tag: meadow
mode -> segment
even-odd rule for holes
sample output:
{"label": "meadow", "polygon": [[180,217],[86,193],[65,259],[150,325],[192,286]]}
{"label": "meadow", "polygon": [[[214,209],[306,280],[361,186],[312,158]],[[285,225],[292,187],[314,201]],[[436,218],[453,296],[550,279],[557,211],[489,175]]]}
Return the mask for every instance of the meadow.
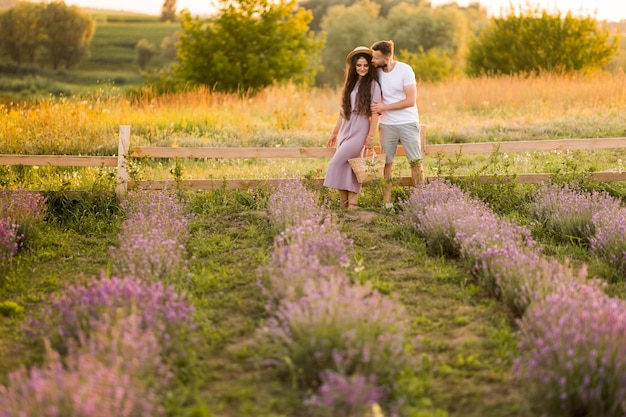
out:
{"label": "meadow", "polygon": [[[304,88],[292,85],[269,88],[254,96],[225,95],[205,89],[169,95],[155,95],[147,88],[132,96],[125,95],[117,87],[103,86],[90,95],[41,99],[35,103],[0,104],[0,147],[2,153],[82,155],[116,155],[119,125],[131,125],[131,145],[174,146],[265,147],[323,147],[337,115],[338,90],[326,88]],[[561,77],[550,75],[538,77],[506,77],[494,79],[467,79],[438,84],[420,84],[418,104],[421,122],[427,126],[427,144],[575,138],[625,137],[623,121],[624,94],[626,82],[623,74],[589,77]],[[132,170],[136,179],[171,179],[173,169],[182,178],[251,178],[322,177],[327,160],[284,160],[234,159],[230,160],[140,160]],[[576,152],[556,153],[534,152],[500,155],[500,173],[504,170],[510,173],[554,172],[573,164],[581,171],[623,170],[624,156],[621,151],[597,151],[580,154]],[[42,189],[57,188],[66,183],[65,176],[72,175],[74,181],[64,186],[76,189],[88,189],[103,176],[110,174],[104,170],[76,170],[50,169],[56,179],[47,185],[41,178],[48,167],[6,169],[9,180],[29,188]],[[472,174],[491,164],[492,155],[472,155],[460,157],[426,158],[426,175],[451,174]],[[401,158],[396,168],[398,176],[406,172],[406,164]]]}
{"label": "meadow", "polygon": [[[583,173],[598,170],[622,170],[624,156],[617,151],[431,158],[425,161],[428,176],[448,175],[452,185],[435,181],[420,190],[394,186],[395,213],[381,208],[381,183],[365,188],[356,213],[340,211],[334,191],[310,186],[305,179],[323,174],[326,160],[303,162],[239,161],[140,161],[131,169],[136,178],[216,177],[293,178],[282,189],[143,192],[134,189],[122,205],[113,197],[114,175],[106,168],[2,167],[2,187],[19,194],[2,194],[1,215],[21,225],[6,232],[19,246],[6,245],[0,281],[0,383],[14,390],[5,395],[7,411],[27,407],[36,391],[44,401],[28,415],[45,415],[56,399],[91,381],[82,368],[102,376],[102,381],[133,381],[123,386],[134,415],[211,416],[405,415],[410,416],[534,416],[559,407],[560,377],[567,375],[564,363],[541,363],[555,372],[548,389],[558,398],[537,405],[536,381],[549,375],[515,370],[530,363],[536,343],[529,335],[550,330],[530,327],[579,310],[552,285],[602,280],[602,294],[589,288],[590,301],[611,295],[615,310],[598,310],[598,319],[618,315],[625,293],[623,265],[611,257],[621,246],[608,231],[621,229],[603,216],[595,201],[611,204],[613,217],[621,219],[626,191],[621,183],[588,183]],[[110,155],[116,152],[118,126],[131,125],[132,144],[168,146],[323,146],[337,114],[338,90],[273,87],[253,96],[226,95],[204,90],[157,97],[148,89],[129,97],[113,86],[104,86],[90,95],[3,105],[0,120],[0,153]],[[624,136],[624,75],[571,78],[545,75],[537,78],[506,77],[418,85],[418,105],[429,143]],[[503,181],[489,186],[455,179],[455,173],[552,172],[558,189]],[[598,340],[609,358],[615,347],[586,315],[591,344],[577,338],[576,357],[585,359]],[[574,405],[561,416],[591,409],[610,397],[581,399],[568,390]],[[299,325],[334,343],[338,357],[295,332]],[[548,295],[562,309],[551,312],[528,306]],[[122,350],[100,350],[114,342],[142,360],[129,366]],[[103,404],[115,404],[103,383],[94,397]],[[547,282],[517,298],[516,284]],[[620,388],[618,379],[608,378],[603,393]],[[320,307],[326,322],[306,321]],[[27,190],[42,190],[46,201],[33,200]],[[620,372],[621,361],[611,361],[611,371]],[[65,415],[103,415],[73,410]],[[95,295],[125,293],[121,299]],[[69,189],[88,191],[79,195],[63,193]],[[321,285],[306,284],[310,273]],[[563,348],[551,345],[556,358]],[[21,366],[43,371],[28,374]],[[377,345],[388,347],[378,357]],[[389,314],[372,315],[380,307]],[[84,314],[78,322],[70,312]],[[388,365],[381,370],[377,357]],[[25,211],[33,216],[16,218]]]}
{"label": "meadow", "polygon": [[179,23],[161,22],[158,17],[141,14],[100,10],[83,9],[95,19],[96,27],[94,36],[90,45],[87,57],[72,69],[55,71],[37,66],[18,66],[12,63],[6,55],[0,54],[0,103],[6,103],[27,101],[33,98],[52,96],[57,97],[90,94],[101,86],[108,88],[113,87],[126,91],[134,89],[142,85],[145,80],[137,62],[136,44],[143,38],[155,46],[155,53],[144,69],[147,74],[164,68],[174,60],[161,50],[161,43],[180,29]]}

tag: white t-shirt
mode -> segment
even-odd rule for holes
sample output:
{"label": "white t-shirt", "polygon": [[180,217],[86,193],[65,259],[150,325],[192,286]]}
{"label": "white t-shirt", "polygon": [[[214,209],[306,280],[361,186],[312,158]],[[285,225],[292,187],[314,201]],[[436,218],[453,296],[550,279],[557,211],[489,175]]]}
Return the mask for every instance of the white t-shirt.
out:
{"label": "white t-shirt", "polygon": [[[383,96],[383,104],[395,103],[404,100],[406,97],[403,87],[416,84],[416,79],[413,69],[406,63],[395,61],[395,66],[391,71],[385,72],[380,68],[378,74]],[[390,110],[383,112],[379,120],[380,124],[392,125],[396,125],[412,123],[419,123],[418,109],[415,103],[413,106],[397,110]]]}

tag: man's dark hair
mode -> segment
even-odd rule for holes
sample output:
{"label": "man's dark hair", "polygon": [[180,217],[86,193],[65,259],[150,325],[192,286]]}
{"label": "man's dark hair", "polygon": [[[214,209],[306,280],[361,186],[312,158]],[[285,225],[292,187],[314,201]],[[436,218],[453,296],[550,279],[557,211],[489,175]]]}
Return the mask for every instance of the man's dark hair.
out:
{"label": "man's dark hair", "polygon": [[371,48],[374,51],[378,51],[384,56],[388,56],[393,55],[394,51],[394,44],[392,40],[384,41],[385,40],[381,41],[378,41],[373,44]]}

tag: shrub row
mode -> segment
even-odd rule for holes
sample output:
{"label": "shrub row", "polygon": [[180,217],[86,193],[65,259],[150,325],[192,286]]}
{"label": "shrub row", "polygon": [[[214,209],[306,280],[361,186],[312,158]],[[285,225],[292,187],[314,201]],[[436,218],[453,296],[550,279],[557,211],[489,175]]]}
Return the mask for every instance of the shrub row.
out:
{"label": "shrub row", "polygon": [[[588,415],[622,416],[626,410],[626,388],[623,329],[626,318],[626,306],[623,301],[609,297],[603,292],[603,284],[597,279],[588,279],[585,266],[577,270],[566,261],[561,262],[544,256],[528,230],[493,214],[487,206],[443,180],[437,180],[417,189],[401,204],[403,211],[401,218],[426,240],[427,244],[449,255],[465,258],[482,287],[505,302],[519,318],[519,355],[514,365],[516,375],[528,388],[530,401],[540,414],[555,416]],[[623,216],[624,209],[607,195],[597,193],[585,194],[571,186],[543,185],[536,191],[530,211],[554,236],[576,238],[589,241],[593,250],[601,246],[600,242],[616,242],[621,222],[614,224],[610,232],[601,219],[607,219],[609,212]],[[617,249],[613,254],[625,255]]]}
{"label": "shrub row", "polygon": [[263,286],[268,298],[269,319],[258,331],[260,343],[271,346],[272,358],[284,375],[297,383],[305,392],[314,392],[306,400],[308,411],[313,415],[363,416],[381,403],[392,410],[394,393],[400,373],[408,367],[415,366],[412,353],[413,341],[409,338],[407,314],[403,306],[391,297],[385,297],[369,286],[352,283],[346,272],[352,242],[342,234],[332,220],[316,202],[315,195],[296,180],[282,183],[270,199],[268,209],[271,220],[279,233],[275,239],[273,253],[263,271],[265,280]]}
{"label": "shrub row", "polygon": [[[88,284],[69,287],[63,295],[52,296],[50,306],[40,314],[31,316],[27,328],[28,332],[44,343],[46,354],[42,366],[29,369],[23,366],[9,375],[8,386],[0,386],[0,417],[25,416],[154,416],[165,415],[163,404],[164,392],[173,381],[174,366],[194,325],[193,310],[184,297],[171,287],[166,288],[161,280],[172,276],[183,262],[183,252],[174,250],[166,254],[173,259],[166,260],[158,242],[174,240],[175,244],[166,247],[171,249],[184,245],[186,220],[181,205],[171,193],[130,192],[125,206],[127,217],[123,224],[119,247],[111,250],[114,268],[123,275],[108,278],[104,275]],[[130,272],[139,272],[137,277]]]}
{"label": "shrub row", "polygon": [[21,189],[12,190],[5,188],[0,188],[0,268],[4,267],[10,259],[18,252],[19,248],[24,246],[29,236],[35,229],[37,223],[43,220],[46,212],[46,199],[41,194]]}

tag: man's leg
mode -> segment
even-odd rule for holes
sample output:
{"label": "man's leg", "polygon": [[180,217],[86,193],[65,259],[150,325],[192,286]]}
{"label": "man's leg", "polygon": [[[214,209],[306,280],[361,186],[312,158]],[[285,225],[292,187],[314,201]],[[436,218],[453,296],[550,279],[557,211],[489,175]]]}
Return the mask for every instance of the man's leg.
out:
{"label": "man's leg", "polygon": [[420,147],[420,127],[416,124],[407,124],[400,127],[401,135],[400,141],[405,149],[405,154],[411,170],[411,177],[413,186],[423,185],[425,178],[422,151]]}
{"label": "man's leg", "polygon": [[386,206],[391,203],[392,180],[393,170],[392,172],[393,163],[388,163],[390,164],[385,164],[384,171],[385,184],[385,188],[383,192],[383,200]]}
{"label": "man's leg", "polygon": [[393,169],[393,161],[397,148],[399,137],[394,126],[382,125],[379,125],[379,138],[381,146],[383,152],[387,154],[387,161],[391,160],[391,162],[386,162],[384,169],[385,188],[383,191],[383,202],[386,208],[392,208],[391,198]]}
{"label": "man's leg", "polygon": [[411,175],[413,186],[415,187],[419,185],[423,185],[425,181],[425,178],[423,162],[422,158],[417,160],[409,161],[411,168]]}

